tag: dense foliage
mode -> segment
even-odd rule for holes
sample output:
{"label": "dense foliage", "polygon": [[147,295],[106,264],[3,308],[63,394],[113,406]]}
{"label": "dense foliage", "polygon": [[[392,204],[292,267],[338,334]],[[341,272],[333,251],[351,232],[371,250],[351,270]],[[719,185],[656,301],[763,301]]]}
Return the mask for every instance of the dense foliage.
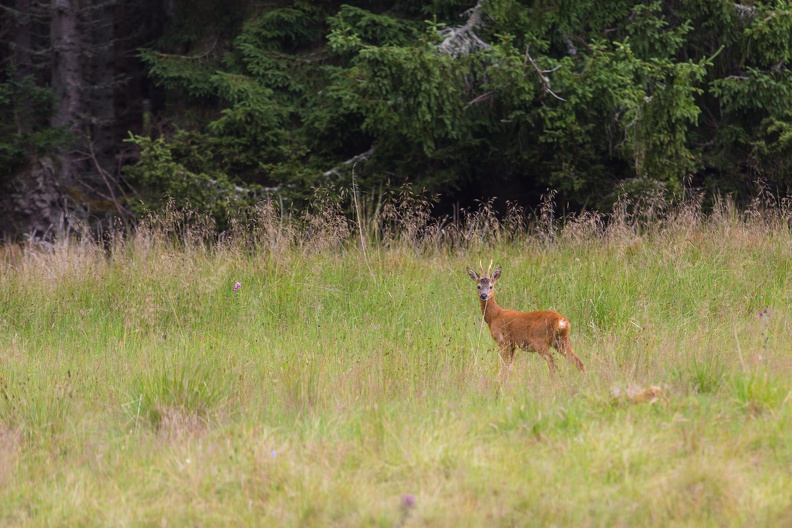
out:
{"label": "dense foliage", "polygon": [[746,183],[760,178],[786,189],[790,179],[792,85],[789,68],[792,7],[783,1],[744,5],[720,2],[636,2],[623,0],[570,2],[458,1],[375,3],[294,3],[286,7],[259,7],[241,0],[232,12],[208,1],[201,3],[206,13],[234,13],[234,17],[199,16],[191,3],[180,4],[195,17],[188,25],[180,13],[158,47],[142,52],[153,78],[169,91],[169,107],[181,132],[167,141],[177,158],[197,172],[219,170],[243,182],[264,184],[296,198],[328,179],[348,186],[352,171],[344,160],[358,161],[357,175],[369,190],[407,182],[437,192],[464,190],[492,195],[524,197],[552,185],[569,202],[602,206],[613,198],[615,189],[659,187],[673,193],[688,184],[721,192],[744,191]]}
{"label": "dense foliage", "polygon": [[[792,75],[790,71],[792,6],[780,0],[766,2],[585,0],[579,1],[453,0],[378,2],[289,2],[261,4],[252,0],[175,0],[160,11],[151,11],[147,42],[132,51],[145,65],[152,111],[118,136],[119,149],[135,146],[139,154],[116,167],[133,190],[124,207],[159,207],[165,195],[194,206],[204,203],[217,215],[268,194],[299,206],[317,186],[351,187],[353,170],[360,189],[375,196],[387,188],[405,185],[439,194],[446,204],[493,196],[532,205],[549,186],[559,192],[559,201],[572,207],[608,207],[620,192],[660,192],[673,197],[686,187],[746,197],[753,181],[762,180],[784,195],[792,179]],[[24,130],[0,129],[0,162],[19,164]],[[12,96],[15,79],[10,73],[0,85],[0,114],[19,115]]]}

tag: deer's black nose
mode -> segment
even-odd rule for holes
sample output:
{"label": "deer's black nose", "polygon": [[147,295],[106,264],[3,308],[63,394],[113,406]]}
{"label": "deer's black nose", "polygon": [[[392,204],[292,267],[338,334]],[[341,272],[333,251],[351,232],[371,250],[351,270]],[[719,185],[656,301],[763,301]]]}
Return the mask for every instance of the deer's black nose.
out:
{"label": "deer's black nose", "polygon": [[480,298],[481,300],[485,300],[486,302],[487,298],[487,294],[486,293],[482,293],[481,295],[480,293]]}

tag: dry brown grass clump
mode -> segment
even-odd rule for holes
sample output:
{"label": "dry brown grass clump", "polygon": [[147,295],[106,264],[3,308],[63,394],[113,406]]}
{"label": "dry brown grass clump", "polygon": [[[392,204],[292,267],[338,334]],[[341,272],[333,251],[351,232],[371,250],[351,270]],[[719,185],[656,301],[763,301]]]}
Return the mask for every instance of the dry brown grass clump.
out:
{"label": "dry brown grass clump", "polygon": [[0,421],[0,489],[4,489],[9,485],[16,470],[22,445],[22,439],[20,431],[9,427]]}

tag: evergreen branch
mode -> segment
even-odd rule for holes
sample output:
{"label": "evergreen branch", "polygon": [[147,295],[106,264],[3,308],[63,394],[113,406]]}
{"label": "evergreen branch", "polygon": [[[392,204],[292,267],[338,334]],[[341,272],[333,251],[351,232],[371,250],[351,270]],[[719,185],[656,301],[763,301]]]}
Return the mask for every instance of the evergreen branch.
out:
{"label": "evergreen branch", "polygon": [[210,47],[203,53],[199,55],[190,55],[170,54],[162,52],[154,52],[154,55],[165,58],[174,58],[188,60],[201,60],[207,58],[217,47],[218,43],[218,39],[214,38],[212,43]]}
{"label": "evergreen branch", "polygon": [[326,53],[316,52],[309,54],[312,56],[319,56],[316,58],[309,58],[306,56],[301,56],[269,50],[262,50],[261,54],[268,57],[287,60],[300,64],[311,64],[317,62],[323,62],[332,56]]}

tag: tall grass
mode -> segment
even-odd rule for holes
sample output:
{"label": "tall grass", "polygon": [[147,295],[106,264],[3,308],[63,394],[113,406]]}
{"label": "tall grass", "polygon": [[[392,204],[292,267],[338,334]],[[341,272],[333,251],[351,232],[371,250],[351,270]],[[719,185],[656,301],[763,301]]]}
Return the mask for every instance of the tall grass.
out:
{"label": "tall grass", "polygon": [[[579,526],[779,526],[792,521],[792,346],[789,341],[792,237],[788,204],[758,201],[742,212],[725,201],[705,215],[697,199],[680,205],[620,203],[612,215],[585,214],[560,220],[554,216],[551,194],[534,219],[516,208],[501,220],[486,205],[453,221],[432,219],[423,200],[404,193],[378,204],[362,204],[354,225],[326,197],[303,217],[290,217],[266,203],[234,222],[230,231],[219,236],[205,220],[175,211],[150,219],[133,235],[4,250],[0,264],[0,524],[9,526],[76,525],[480,526],[484,525]],[[497,385],[497,357],[464,267],[492,260],[504,267],[497,299],[506,308],[559,310],[573,322],[572,343],[588,369],[584,376],[562,361],[556,378],[535,354],[520,353],[506,386]],[[623,397],[651,386],[659,391],[646,399]]]}

